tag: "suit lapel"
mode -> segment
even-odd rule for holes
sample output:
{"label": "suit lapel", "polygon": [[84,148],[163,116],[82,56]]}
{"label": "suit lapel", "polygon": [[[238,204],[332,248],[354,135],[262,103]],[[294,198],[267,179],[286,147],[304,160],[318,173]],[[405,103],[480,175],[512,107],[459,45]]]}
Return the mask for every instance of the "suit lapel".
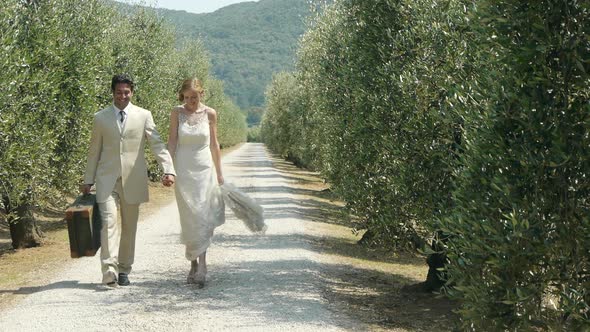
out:
{"label": "suit lapel", "polygon": [[105,110],[104,118],[105,116],[105,121],[108,126],[112,131],[117,133],[121,136],[121,131],[117,122],[117,118],[115,112],[114,106],[112,105]]}

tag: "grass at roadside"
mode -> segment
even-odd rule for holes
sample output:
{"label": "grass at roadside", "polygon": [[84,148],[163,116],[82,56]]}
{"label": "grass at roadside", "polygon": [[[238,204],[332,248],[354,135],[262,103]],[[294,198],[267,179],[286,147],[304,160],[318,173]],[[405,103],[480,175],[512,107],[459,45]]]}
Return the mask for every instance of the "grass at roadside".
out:
{"label": "grass at roadside", "polygon": [[419,284],[426,279],[428,268],[423,256],[405,252],[395,252],[386,248],[373,248],[357,244],[362,234],[353,232],[351,218],[346,214],[343,203],[332,194],[328,187],[317,174],[294,166],[290,163],[278,158],[272,158],[274,167],[286,176],[296,181],[295,187],[308,208],[304,212],[306,235],[305,239],[319,255],[321,262],[322,295],[336,312],[345,312],[351,317],[367,325],[373,331],[451,331],[456,316],[453,312],[457,305],[448,299],[421,290]]}

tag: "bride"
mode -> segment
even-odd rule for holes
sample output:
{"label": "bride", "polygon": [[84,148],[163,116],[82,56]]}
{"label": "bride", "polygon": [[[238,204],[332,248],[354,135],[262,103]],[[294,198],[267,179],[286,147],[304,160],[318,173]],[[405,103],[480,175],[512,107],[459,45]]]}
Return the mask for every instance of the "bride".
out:
{"label": "bride", "polygon": [[181,241],[186,247],[185,256],[191,263],[191,268],[186,282],[203,287],[206,281],[207,268],[206,263],[206,251],[211,242],[214,229],[223,224],[225,220],[223,200],[219,186],[224,183],[221,167],[220,149],[217,137],[217,115],[215,110],[201,103],[204,91],[201,82],[197,79],[188,79],[183,81],[178,95],[179,99],[183,104],[171,110],[168,148],[173,159],[177,174],[175,191],[181,226]]}

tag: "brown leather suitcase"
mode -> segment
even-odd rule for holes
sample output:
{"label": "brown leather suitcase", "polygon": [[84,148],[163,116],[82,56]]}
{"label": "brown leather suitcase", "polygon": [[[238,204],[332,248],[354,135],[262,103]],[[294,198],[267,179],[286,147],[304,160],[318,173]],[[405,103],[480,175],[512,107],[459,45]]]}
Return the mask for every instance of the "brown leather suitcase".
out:
{"label": "brown leather suitcase", "polygon": [[94,256],[100,247],[101,220],[97,203],[96,202],[96,196],[93,194],[79,196],[71,206],[66,209],[66,219],[67,223],[71,255],[72,258],[77,258],[85,256]]}

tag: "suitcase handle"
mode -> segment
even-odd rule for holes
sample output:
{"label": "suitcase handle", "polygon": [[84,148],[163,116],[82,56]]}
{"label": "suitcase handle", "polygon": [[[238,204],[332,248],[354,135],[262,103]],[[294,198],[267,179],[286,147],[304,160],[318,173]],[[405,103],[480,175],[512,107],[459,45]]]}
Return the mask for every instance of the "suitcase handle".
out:
{"label": "suitcase handle", "polygon": [[89,203],[89,202],[93,195],[89,193],[87,194],[82,194],[80,197],[80,198],[75,206],[78,207],[79,207],[86,204],[84,203]]}

